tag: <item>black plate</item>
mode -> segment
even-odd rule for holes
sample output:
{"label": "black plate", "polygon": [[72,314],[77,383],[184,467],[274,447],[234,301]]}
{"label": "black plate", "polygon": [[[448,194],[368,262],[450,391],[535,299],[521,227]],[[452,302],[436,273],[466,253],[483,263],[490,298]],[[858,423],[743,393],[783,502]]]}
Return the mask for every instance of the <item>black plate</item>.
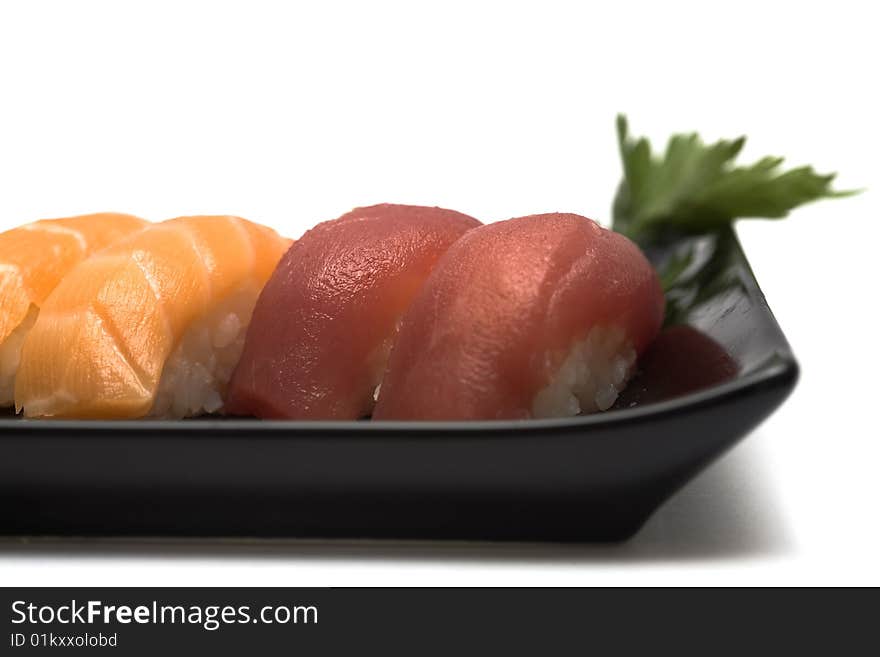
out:
{"label": "black plate", "polygon": [[560,420],[453,423],[373,422],[270,422],[218,419],[121,422],[0,419],[0,534],[33,535],[459,538],[464,539],[582,541],[625,539],[633,534],[670,495],[767,417],[791,392],[797,377],[797,364],[764,299],[732,230],[706,236],[671,238],[645,249],[660,270],[679,273],[669,296],[668,328],[641,361],[642,370],[610,412]]}

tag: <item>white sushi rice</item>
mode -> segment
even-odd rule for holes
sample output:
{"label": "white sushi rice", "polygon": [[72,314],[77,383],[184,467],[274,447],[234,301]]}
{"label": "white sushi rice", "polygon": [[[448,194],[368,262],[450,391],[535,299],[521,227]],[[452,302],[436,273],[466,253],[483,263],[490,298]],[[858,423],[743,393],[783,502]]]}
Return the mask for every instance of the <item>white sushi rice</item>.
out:
{"label": "white sushi rice", "polygon": [[[536,418],[563,417],[589,413],[610,408],[626,385],[635,368],[636,352],[621,328],[598,326],[591,329],[584,339],[574,343],[548,385],[535,396],[532,406],[532,416]],[[548,354],[548,359],[552,359],[552,355]]]}
{"label": "white sushi rice", "polygon": [[154,418],[180,418],[221,411],[228,382],[243,350],[246,333],[260,289],[257,285],[248,285],[229,296],[206,315],[189,326],[164,366],[154,404],[148,416]]}
{"label": "white sushi rice", "polygon": [[19,369],[22,346],[28,333],[36,321],[39,311],[36,305],[31,305],[25,318],[7,338],[0,345],[0,407],[12,407],[14,402],[15,377]]}

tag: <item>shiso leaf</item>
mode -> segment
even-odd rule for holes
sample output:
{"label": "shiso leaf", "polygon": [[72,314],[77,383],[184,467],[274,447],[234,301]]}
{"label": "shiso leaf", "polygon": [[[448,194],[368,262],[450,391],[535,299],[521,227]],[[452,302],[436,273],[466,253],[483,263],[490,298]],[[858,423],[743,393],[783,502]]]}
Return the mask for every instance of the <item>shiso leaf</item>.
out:
{"label": "shiso leaf", "polygon": [[663,155],[655,157],[647,139],[630,137],[626,116],[617,115],[617,133],[624,174],[614,201],[613,215],[614,229],[635,238],[670,228],[686,232],[707,232],[729,224],[739,218],[783,218],[793,208],[819,199],[849,196],[858,191],[835,191],[831,187],[835,174],[821,175],[808,166],[781,171],[782,157],[766,157],[749,166],[737,166],[733,163],[745,144],[745,137],[705,144],[696,133],[672,135]]}

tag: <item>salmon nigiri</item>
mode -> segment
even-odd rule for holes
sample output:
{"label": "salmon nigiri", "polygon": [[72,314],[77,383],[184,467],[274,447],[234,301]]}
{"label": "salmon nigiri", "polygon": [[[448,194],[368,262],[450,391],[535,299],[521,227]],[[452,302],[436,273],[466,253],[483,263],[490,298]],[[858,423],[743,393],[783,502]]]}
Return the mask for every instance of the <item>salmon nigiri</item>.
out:
{"label": "salmon nigiri", "polygon": [[15,403],[26,415],[77,418],[181,417],[220,410],[222,394],[242,347],[246,328],[259,292],[290,242],[269,229],[232,216],[181,217],[156,224],[115,244],[74,267],[47,299],[24,345],[15,389]]}
{"label": "salmon nigiri", "polygon": [[317,225],[294,244],[282,260],[259,299],[242,356],[229,387],[227,412],[268,418],[309,419],[355,419],[370,414],[399,320],[437,260],[451,244],[480,223],[467,215],[440,208],[385,204],[357,209],[339,218]]}
{"label": "salmon nigiri", "polygon": [[589,219],[574,214],[549,214],[518,218],[487,225],[467,233],[446,252],[404,315],[381,388],[373,419],[458,420],[518,419],[574,415],[609,408],[633,371],[637,357],[655,337],[663,320],[665,301],[655,272],[637,246],[621,235],[604,229]]}
{"label": "salmon nigiri", "polygon": [[35,321],[41,307],[50,293],[73,267],[90,254],[147,225],[146,221],[130,215],[114,213],[97,213],[66,218],[41,220],[0,234],[0,406],[4,407],[13,405],[14,381],[18,370],[22,343]]}

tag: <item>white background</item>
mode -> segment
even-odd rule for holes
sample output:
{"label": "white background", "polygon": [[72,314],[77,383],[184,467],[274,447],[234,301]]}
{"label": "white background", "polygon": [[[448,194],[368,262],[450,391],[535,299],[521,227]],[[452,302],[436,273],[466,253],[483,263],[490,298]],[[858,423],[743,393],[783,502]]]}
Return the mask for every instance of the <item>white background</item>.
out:
{"label": "white background", "polygon": [[445,2],[433,3],[5,2],[0,6],[0,229],[39,218],[110,209],[156,219],[192,213],[233,213],[270,224],[292,236],[353,206],[385,201],[449,206],[487,221],[542,211],[574,211],[606,222],[620,170],[612,131],[615,112],[626,111],[635,132],[661,139],[671,132],[699,129],[708,139],[748,133],[747,160],[770,153],[840,173],[839,186],[869,188],[861,197],[806,206],[784,222],[741,222],[739,231],[758,277],[802,364],[802,380],[791,400],[756,432],[671,501],[631,543],[613,548],[562,548],[332,544],[256,546],[0,543],[1,584],[185,585],[708,584],[880,584],[876,319],[880,209],[876,25],[867,2],[719,3]]}

